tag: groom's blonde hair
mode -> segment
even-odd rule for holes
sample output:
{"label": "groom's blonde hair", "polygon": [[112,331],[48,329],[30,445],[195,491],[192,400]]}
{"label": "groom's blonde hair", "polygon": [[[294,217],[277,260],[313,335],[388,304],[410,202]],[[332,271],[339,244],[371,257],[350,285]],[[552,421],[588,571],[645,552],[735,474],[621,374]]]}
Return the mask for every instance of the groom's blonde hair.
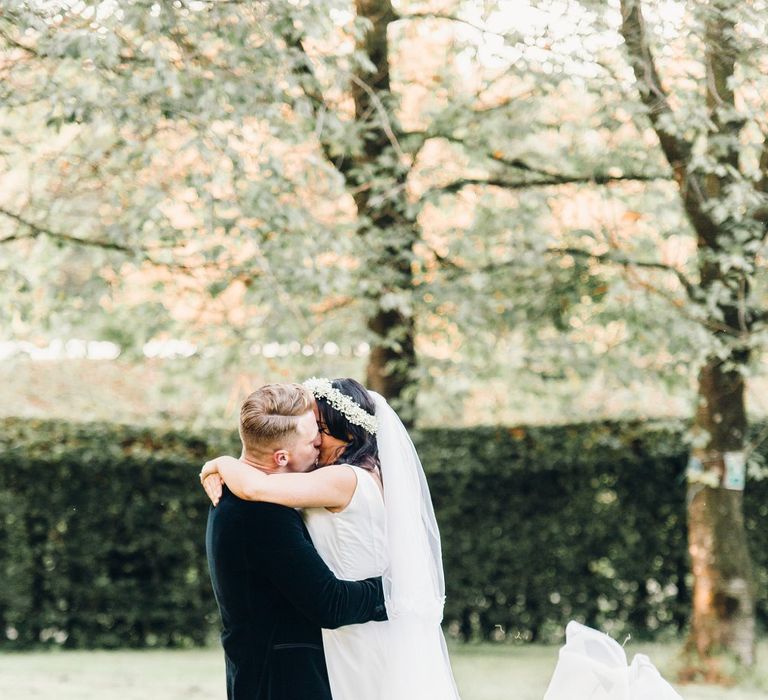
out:
{"label": "groom's blonde hair", "polygon": [[240,413],[239,433],[245,450],[252,453],[282,447],[296,434],[298,419],[313,409],[313,398],[307,389],[300,384],[292,384],[270,384],[261,387],[248,396],[242,405]]}

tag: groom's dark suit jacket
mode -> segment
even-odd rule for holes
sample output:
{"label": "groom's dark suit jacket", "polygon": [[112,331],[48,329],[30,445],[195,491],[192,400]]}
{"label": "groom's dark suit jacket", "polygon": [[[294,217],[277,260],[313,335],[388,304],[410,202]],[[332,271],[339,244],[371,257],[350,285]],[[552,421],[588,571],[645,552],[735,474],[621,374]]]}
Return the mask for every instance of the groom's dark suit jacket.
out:
{"label": "groom's dark suit jacket", "polygon": [[336,628],[344,625],[386,619],[381,580],[377,578],[358,582],[341,581],[335,578],[316,551],[300,516],[294,509],[273,504],[248,502],[238,498],[225,488],[219,504],[209,510],[206,537],[206,545],[210,574],[223,625],[222,640],[226,662],[227,696],[229,700],[332,700],[322,646],[321,628]]}

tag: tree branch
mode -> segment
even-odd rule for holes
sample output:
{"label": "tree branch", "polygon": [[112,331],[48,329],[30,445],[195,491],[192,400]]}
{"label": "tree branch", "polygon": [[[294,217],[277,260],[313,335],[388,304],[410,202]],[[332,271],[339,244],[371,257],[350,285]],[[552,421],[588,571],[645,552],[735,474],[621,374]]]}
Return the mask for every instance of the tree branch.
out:
{"label": "tree branch", "polygon": [[691,147],[688,142],[676,136],[670,129],[674,124],[675,116],[664,89],[651,51],[641,7],[641,0],[621,0],[622,20],[621,31],[627,50],[629,62],[633,70],[641,100],[648,110],[648,116],[660,142],[663,151],[679,182],[681,182],[690,158]]}
{"label": "tree branch", "polygon": [[322,130],[323,117],[330,109],[326,102],[321,86],[312,66],[311,60],[302,42],[302,37],[298,35],[288,36],[283,35],[283,39],[288,47],[296,51],[301,57],[301,61],[296,72],[300,79],[300,86],[303,93],[308,100],[318,127],[316,131],[316,136],[326,158],[337,170],[340,174],[345,175],[348,168],[345,164],[343,154],[340,158],[334,155],[328,142],[323,139]]}
{"label": "tree branch", "polygon": [[[633,174],[614,176],[603,174],[598,174],[579,176],[568,176],[545,173],[549,179],[531,180],[509,180],[502,178],[462,178],[443,186],[431,188],[425,192],[423,198],[436,195],[455,193],[468,186],[486,186],[514,190],[527,189],[537,187],[560,186],[570,184],[585,184],[604,185],[619,182],[628,182],[668,180],[669,176],[650,174]],[[538,172],[531,167],[531,172]]]}
{"label": "tree branch", "polygon": [[[505,98],[501,101],[494,104],[482,107],[476,107],[471,110],[475,114],[482,115],[491,113],[505,108],[521,100],[535,96],[535,90],[527,90],[526,92]],[[480,93],[475,94],[476,99],[480,99]]]}
{"label": "tree branch", "polygon": [[[611,176],[606,174],[572,176],[533,166],[522,158],[506,158],[499,151],[483,153],[479,155],[507,167],[548,178],[546,182],[540,182],[526,183],[523,187],[527,186],[569,184],[576,182],[592,182],[596,184],[605,184],[615,181],[641,181],[672,180],[671,176],[663,174],[648,174],[642,173]],[[419,139],[419,148],[431,138],[438,138],[472,149],[464,140],[450,134],[432,133],[428,131],[421,131],[407,132],[402,135],[407,138],[413,137]],[[481,184],[486,181],[477,180],[471,182],[465,181],[465,184]],[[512,188],[520,188],[519,185]],[[448,191],[457,191],[453,189]]]}
{"label": "tree branch", "polygon": [[[554,180],[562,180],[568,177],[562,174],[535,167],[520,158],[506,158],[499,151],[487,152],[481,155],[493,161],[509,167],[538,175]],[[436,134],[432,136],[426,138],[441,138],[456,144],[467,146],[466,142],[462,139],[448,134]]]}
{"label": "tree branch", "polygon": [[95,239],[84,239],[60,232],[57,232],[28,220],[16,213],[0,207],[0,214],[15,221],[30,231],[28,235],[16,234],[0,239],[0,244],[27,239],[34,239],[41,235],[68,243],[132,254],[136,254],[140,249],[131,248],[112,241]]}
{"label": "tree branch", "polygon": [[[674,274],[685,290],[688,298],[695,301],[697,297],[695,286],[680,269],[662,263],[651,261],[636,260],[613,253],[598,254],[578,248],[549,248],[543,252],[548,255],[569,255],[606,264],[614,264],[623,267],[629,275],[638,268],[654,269]],[[673,306],[682,316],[713,331],[735,335],[734,329],[713,319],[698,317],[686,310],[682,301],[640,279],[634,281],[644,288],[660,296]],[[520,264],[516,258],[496,262],[476,268],[470,269],[463,266],[431,249],[436,260],[445,267],[450,268],[451,273],[456,276],[478,272],[487,273],[499,271]]]}
{"label": "tree branch", "polygon": [[14,234],[0,239],[0,245],[22,240],[31,240],[44,236],[67,244],[118,252],[137,257],[154,266],[166,269],[177,270],[188,274],[192,274],[204,268],[221,267],[214,262],[207,262],[200,265],[191,266],[178,262],[162,262],[151,257],[151,250],[143,247],[130,247],[110,240],[81,238],[53,230],[47,227],[28,220],[16,213],[0,207],[0,214],[5,216],[15,221],[31,233],[25,234]]}
{"label": "tree branch", "polygon": [[641,288],[659,297],[671,305],[675,310],[679,314],[684,318],[706,329],[711,332],[737,337],[738,335],[733,328],[708,316],[698,316],[686,308],[681,300],[672,296],[667,292],[654,285],[650,284],[645,280],[638,278],[636,272],[632,267],[628,267],[626,271],[630,281],[637,285]]}
{"label": "tree branch", "polygon": [[23,51],[31,56],[38,57],[39,53],[35,49],[20,42],[13,37],[6,31],[0,27],[0,37],[6,41],[10,45]]}
{"label": "tree branch", "polygon": [[505,32],[507,33],[498,32],[487,27],[475,23],[455,15],[431,12],[422,12],[418,13],[398,14],[397,21],[406,20],[431,19],[437,19],[449,21],[462,24],[482,33],[496,36],[507,39],[519,37],[519,33]]}
{"label": "tree branch", "polygon": [[357,76],[353,74],[349,77],[353,83],[365,91],[368,95],[376,109],[382,124],[382,128],[393,148],[400,158],[404,158],[404,154],[393,128],[385,107],[380,98],[371,87]]}
{"label": "tree branch", "polygon": [[[580,248],[566,247],[550,247],[543,251],[546,255],[561,256],[567,255],[605,264],[614,264],[626,268],[641,268],[658,270],[673,273],[691,298],[695,295],[696,287],[680,269],[660,262],[652,261],[637,260],[613,253],[594,253]],[[430,251],[438,262],[457,273],[492,272],[519,264],[519,260],[515,258],[498,261],[475,268],[469,269],[437,252],[434,248],[430,247]]]}
{"label": "tree branch", "polygon": [[688,297],[694,301],[697,297],[696,287],[680,269],[660,262],[637,260],[611,253],[598,254],[578,248],[565,247],[567,248],[551,248],[547,250],[547,254],[562,255],[569,255],[602,263],[618,265],[625,268],[638,268],[653,269],[673,273],[686,291]]}
{"label": "tree branch", "polygon": [[603,173],[588,175],[567,175],[536,167],[519,158],[507,158],[498,152],[485,154],[491,160],[506,166],[548,178],[555,184],[568,184],[576,182],[592,182],[598,185],[606,184],[616,181],[642,181],[671,180],[670,175],[661,174],[632,173],[617,175],[611,175]]}
{"label": "tree branch", "polygon": [[759,168],[761,172],[761,178],[758,184],[758,189],[765,194],[768,195],[768,135],[766,135],[764,139],[759,162]]}

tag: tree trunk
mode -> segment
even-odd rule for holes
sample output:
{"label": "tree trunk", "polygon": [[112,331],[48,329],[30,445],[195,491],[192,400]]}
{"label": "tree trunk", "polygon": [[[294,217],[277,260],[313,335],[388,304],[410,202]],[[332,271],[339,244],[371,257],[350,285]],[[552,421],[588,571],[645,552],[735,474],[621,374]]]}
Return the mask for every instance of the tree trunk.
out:
{"label": "tree trunk", "polygon": [[[700,8],[705,20],[704,50],[706,101],[712,124],[707,137],[710,160],[718,166],[701,167],[692,160],[693,143],[682,136],[682,130],[674,128],[676,116],[654,62],[640,0],[621,0],[623,35],[641,99],[678,184],[682,204],[697,237],[699,282],[695,290],[687,290],[692,301],[707,312],[707,324],[717,345],[727,350],[727,360],[712,353],[698,375],[698,403],[693,430],[701,445],[692,450],[689,472],[688,513],[688,541],[694,580],[693,605],[688,649],[699,657],[684,674],[691,680],[702,673],[708,681],[724,680],[728,673],[719,667],[718,654],[729,653],[742,665],[754,664],[755,626],[752,574],[742,508],[745,464],[746,417],[743,370],[749,360],[750,318],[744,307],[752,272],[747,264],[741,269],[723,261],[724,251],[742,248],[747,259],[746,241],[761,236],[760,227],[727,207],[730,188],[742,181],[739,172],[739,134],[744,122],[736,107],[733,82],[737,52],[734,45],[735,25],[732,0],[715,0]],[[718,313],[710,314],[708,304],[714,297]],[[728,214],[714,216],[718,203]]]}
{"label": "tree trunk", "polygon": [[405,424],[412,424],[414,417],[414,399],[412,392],[414,381],[413,373],[416,363],[414,340],[414,320],[412,316],[407,316],[396,310],[387,311],[381,309],[368,320],[368,327],[381,341],[372,347],[367,366],[367,386],[399,404],[398,409]]}
{"label": "tree trunk", "polygon": [[[408,215],[405,183],[408,171],[397,145],[397,136],[400,131],[390,90],[388,27],[397,17],[390,0],[356,0],[357,15],[370,21],[370,28],[361,39],[358,48],[366,53],[376,70],[356,75],[352,87],[356,119],[364,136],[361,153],[357,155],[346,177],[356,203],[363,236],[369,251],[367,263],[377,284],[367,292],[374,304],[366,325],[374,336],[367,368],[367,385],[393,402],[407,425],[415,419],[415,326],[410,299],[413,287],[411,264],[413,247],[419,236],[417,223]],[[380,184],[371,183],[374,176]]]}
{"label": "tree trunk", "polygon": [[703,671],[708,681],[724,679],[723,671],[718,667],[717,656],[724,652],[733,654],[742,665],[752,666],[755,656],[755,627],[752,573],[742,509],[744,478],[744,442],[747,423],[744,402],[744,379],[738,369],[727,368],[721,359],[710,359],[701,370],[699,376],[699,403],[695,423],[696,431],[709,436],[707,447],[693,450],[689,484],[688,507],[688,541],[694,579],[692,620],[688,647],[698,655],[697,671]]}
{"label": "tree trunk", "polygon": [[[356,15],[367,20],[367,30],[358,38],[357,49],[367,57],[372,67],[370,71],[358,67],[351,77],[350,86],[355,109],[353,133],[358,135],[357,141],[339,154],[335,144],[321,140],[321,145],[329,161],[344,178],[345,185],[356,205],[360,236],[366,250],[361,262],[365,288],[361,292],[371,304],[366,323],[373,340],[367,368],[367,384],[393,402],[406,425],[415,419],[416,375],[415,328],[411,299],[414,283],[411,267],[415,244],[420,238],[420,228],[407,202],[406,183],[411,163],[404,156],[398,140],[402,134],[390,85],[388,28],[398,17],[390,0],[355,0]],[[317,115],[328,108],[308,57],[297,70],[304,76],[303,89]],[[305,54],[301,37],[287,36],[285,41]]]}
{"label": "tree trunk", "polygon": [[[729,336],[730,354],[727,361],[711,356],[700,370],[698,381],[698,405],[693,432],[707,437],[706,447],[693,450],[688,499],[689,549],[694,577],[693,605],[689,649],[695,649],[706,676],[711,680],[719,680],[723,673],[717,666],[719,653],[733,654],[742,665],[751,666],[755,661],[755,618],[751,564],[743,515],[743,494],[745,475],[745,447],[747,420],[744,398],[745,385],[742,371],[749,359],[749,351],[741,348],[737,339],[749,333],[748,321],[738,307],[739,295],[746,296],[750,281],[744,272],[724,269],[719,258],[724,248],[733,245],[740,222],[731,216],[716,226],[702,204],[691,206],[689,194],[686,208],[698,234],[699,268],[702,292],[709,293],[716,283],[729,290],[730,299],[720,304],[723,332]],[[736,112],[732,85],[736,59],[731,39],[735,28],[728,0],[714,0],[706,22],[706,41],[707,103],[714,125],[710,138],[711,156],[737,173],[739,166],[738,137],[743,122],[720,108],[730,107]],[[735,178],[724,167],[721,172],[708,172],[702,177],[705,202],[725,199]],[[691,216],[694,208],[701,216]]]}

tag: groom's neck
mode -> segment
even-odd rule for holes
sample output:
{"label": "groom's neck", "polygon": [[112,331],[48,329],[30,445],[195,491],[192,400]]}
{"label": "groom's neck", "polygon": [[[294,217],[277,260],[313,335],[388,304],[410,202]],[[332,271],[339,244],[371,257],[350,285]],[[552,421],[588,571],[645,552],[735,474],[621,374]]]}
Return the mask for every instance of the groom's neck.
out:
{"label": "groom's neck", "polygon": [[285,470],[277,466],[272,459],[272,454],[257,454],[249,453],[244,450],[241,454],[240,461],[267,474],[275,473],[279,473]]}

